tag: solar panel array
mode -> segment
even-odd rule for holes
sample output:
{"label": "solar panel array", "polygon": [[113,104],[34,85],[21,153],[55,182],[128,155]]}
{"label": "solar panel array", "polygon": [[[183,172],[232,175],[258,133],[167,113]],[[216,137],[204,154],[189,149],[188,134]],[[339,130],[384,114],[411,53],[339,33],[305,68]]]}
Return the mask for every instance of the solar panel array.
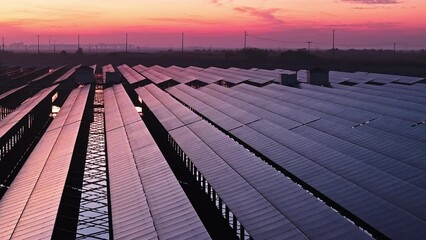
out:
{"label": "solar panel array", "polygon": [[407,84],[411,85],[425,80],[425,78],[419,77],[414,77],[394,75],[374,73],[358,72],[353,73],[349,72],[330,71],[330,82],[337,83],[347,82],[356,83],[365,83],[369,82],[372,83],[385,84],[394,83]]}
{"label": "solar panel array", "polygon": [[[80,65],[71,68],[62,66],[42,75],[42,68],[0,67],[0,73],[9,79],[18,78],[26,80],[0,95],[2,117],[0,125],[0,239],[56,238],[76,236],[77,223],[84,226],[83,236],[96,236],[102,239],[219,239],[228,238],[251,239],[364,239],[379,238],[402,239],[426,239],[426,85],[423,78],[361,72],[330,72],[330,87],[308,85],[309,70],[297,71],[298,85],[293,87],[278,84],[286,74],[295,77],[296,71],[281,70],[204,67],[122,65],[117,67],[123,78],[105,82],[96,74],[96,83],[85,85],[70,84],[75,71]],[[96,214],[97,199],[102,199],[104,228],[101,234],[92,234],[90,228],[93,221],[79,219],[83,174],[85,195],[84,211]],[[92,111],[99,117],[98,129],[89,135],[89,124],[93,117]],[[89,153],[104,160],[95,166],[85,160]],[[104,75],[115,72],[114,65],[105,65],[102,69]],[[88,138],[95,140],[102,136],[103,142],[87,145]],[[97,196],[96,185],[105,187],[102,197]],[[104,174],[102,179],[91,171],[95,168]],[[57,114],[52,111],[53,103],[61,108]],[[102,150],[92,151],[100,143]],[[91,101],[96,93],[93,109]]]}
{"label": "solar panel array", "polygon": [[[337,183],[341,181],[342,186],[355,183],[354,190],[349,196],[354,199],[360,198],[366,200],[371,192],[386,199],[383,204],[387,205],[389,200],[397,206],[396,210],[388,207],[388,212],[394,211],[395,216],[397,211],[403,216],[395,217],[394,221],[399,218],[400,224],[408,221],[404,211],[411,212],[411,226],[418,225],[416,231],[422,232],[422,221],[418,221],[417,218],[422,218],[419,209],[426,209],[420,199],[424,197],[424,187],[425,177],[424,172],[413,169],[403,164],[398,164],[404,167],[396,166],[391,172],[402,177],[398,184],[394,176],[389,176],[389,171],[382,174],[374,168],[363,163],[357,163],[360,159],[354,159],[347,151],[345,156],[329,147],[324,147],[308,138],[299,136],[289,130],[265,119],[269,118],[272,122],[276,120],[268,115],[259,114],[258,110],[254,109],[249,113],[256,114],[264,119],[238,127],[229,131],[233,135],[284,169],[288,170],[307,184],[315,184],[315,189],[321,191],[319,184],[325,187],[327,182],[309,181],[309,176],[305,179],[297,174],[305,175],[294,162],[290,160],[290,156],[297,160],[299,165],[302,164],[310,170],[316,169],[318,176],[324,171],[324,181],[329,181],[328,188],[338,192],[343,191],[348,192],[347,188],[342,190]],[[209,116],[208,108],[197,107],[198,102],[193,104],[188,98],[183,97],[185,92],[192,97],[204,102],[223,113],[241,111],[242,106],[237,104],[232,108],[226,105],[232,104],[231,98],[244,99],[250,103],[257,102],[259,106],[266,103],[262,103],[260,98],[253,98],[251,94],[243,94],[239,90],[227,89],[216,85],[211,85],[205,88],[223,93],[228,97],[225,102],[218,99],[210,100],[215,94],[211,91],[206,91],[212,95],[206,95],[195,90],[184,86],[179,86],[169,90],[174,96],[183,101],[192,108],[200,110],[200,114],[205,116],[220,127],[226,130],[227,126],[223,124],[224,120],[217,121]],[[332,159],[339,159],[340,164],[353,171],[355,169],[365,174],[358,183],[359,175],[352,175],[357,172],[340,172]],[[411,182],[419,186],[413,187],[401,180],[412,179],[414,172],[417,172],[417,179]],[[368,224],[375,225],[380,217],[385,223],[391,216],[373,216],[375,220]],[[299,122],[301,126],[291,126],[290,130],[312,125],[308,122]],[[248,88],[262,91],[262,89],[241,84],[239,88]],[[346,205],[345,208],[352,208],[349,202],[340,202],[336,200],[337,204]],[[370,206],[374,206],[373,202],[380,202],[375,196],[371,196]],[[272,106],[270,110],[279,114],[279,106]],[[387,226],[387,229],[380,229],[384,231],[392,231],[394,226]],[[301,160],[308,159],[313,160],[313,165]],[[404,198],[396,189],[404,189]],[[228,118],[235,120],[239,119],[228,114]],[[322,120],[315,121],[311,118],[313,126]],[[389,166],[384,167],[384,162],[381,170],[388,170]],[[408,170],[405,174],[399,171],[404,168]],[[323,194],[332,199],[333,194]],[[281,156],[288,156],[288,160],[283,160]],[[271,96],[271,93],[264,93],[264,96]],[[327,188],[323,188],[323,192],[328,192]],[[417,161],[416,166],[423,165]],[[292,116],[298,116],[293,111]],[[221,95],[219,99],[226,99]],[[360,211],[355,215],[360,216]],[[388,185],[392,181],[392,187]],[[340,181],[338,176],[343,177]],[[398,197],[402,198],[400,203]],[[364,186],[362,181],[366,181]],[[386,189],[385,193],[380,193]]]}
{"label": "solar panel array", "polygon": [[[202,120],[197,120],[195,113],[190,121],[186,125],[184,120],[170,131],[167,120],[176,115],[176,121],[183,118],[177,117],[185,108],[159,89],[150,85],[144,88],[136,89],[141,99],[152,112],[168,131],[171,136],[193,162],[213,188],[235,216],[241,223],[251,236],[267,236],[271,238],[295,237],[310,238],[315,238],[319,236],[323,225],[330,225],[333,221],[333,227],[328,228],[328,237],[347,237],[362,238],[367,236],[346,220],[340,217],[336,213],[289,180],[283,175],[278,173],[272,168],[258,159],[213,126]],[[239,182],[241,188],[247,184],[251,185],[256,193],[261,195],[266,201],[265,206],[270,206],[271,210],[262,210],[268,212],[274,209],[273,214],[256,217],[255,223],[248,219],[258,214],[253,210],[251,214],[242,212],[236,207],[232,198],[237,190],[225,191],[220,186],[228,186],[232,183],[237,188]],[[233,111],[227,113],[246,124],[261,120],[250,114],[245,114],[237,109],[230,109],[226,105],[221,107],[225,113],[228,109]],[[232,176],[229,171],[226,178],[217,175],[210,179],[211,171],[217,171],[220,158],[230,166],[235,171],[236,175],[234,179],[230,178]],[[270,224],[270,228],[275,227],[267,235],[262,227],[259,233],[256,229],[257,225],[274,218],[280,220]],[[204,166],[202,160],[197,158],[206,159],[219,158],[218,163],[208,166]],[[314,207],[322,216],[313,221],[310,210]],[[204,149],[202,156],[191,150],[191,146]],[[185,89],[197,91],[184,84],[172,89]],[[202,141],[186,140],[190,135],[197,137]],[[300,208],[289,207],[290,202],[298,203]],[[245,196],[256,200],[256,194]],[[263,187],[267,182],[271,183],[267,189]],[[281,222],[287,222],[284,230]],[[238,181],[240,175],[245,181]],[[276,210],[281,214],[274,215]],[[289,192],[295,194],[290,197]],[[288,228],[295,229],[289,232]],[[241,196],[239,200],[250,201],[244,200]],[[184,117],[188,118],[189,113]],[[263,202],[259,200],[259,205]],[[274,188],[272,183],[276,184]]]}
{"label": "solar panel array", "polygon": [[[209,235],[204,227],[168,165],[165,159],[133,105],[122,85],[116,85],[105,90],[106,139],[108,151],[108,160],[111,197],[111,210],[114,238],[119,239],[123,238],[142,239],[156,238],[163,239],[209,239]],[[128,223],[128,219],[132,219],[132,223]],[[128,197],[122,197],[126,192]],[[127,183],[124,187],[123,182]]]}
{"label": "solar panel array", "polygon": [[135,84],[142,81],[146,80],[146,78],[127,65],[125,64],[118,66],[117,68],[125,79],[126,79],[129,84]]}
{"label": "solar panel array", "polygon": [[4,196],[0,201],[0,225],[2,226],[0,230],[0,238],[4,239],[19,238],[23,239],[36,238],[40,239],[52,237],[56,219],[69,169],[77,141],[90,90],[90,85],[73,90],[57,116],[51,124],[29,157],[21,170]]}

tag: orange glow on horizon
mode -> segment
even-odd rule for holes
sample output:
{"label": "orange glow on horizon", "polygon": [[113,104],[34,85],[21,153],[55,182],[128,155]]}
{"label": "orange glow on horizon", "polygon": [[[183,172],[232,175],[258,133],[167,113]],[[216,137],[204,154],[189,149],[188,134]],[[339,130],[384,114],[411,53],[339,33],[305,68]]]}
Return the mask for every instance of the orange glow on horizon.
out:
{"label": "orange glow on horizon", "polygon": [[[229,39],[240,36],[245,30],[257,36],[282,40],[283,44],[276,41],[258,43],[267,46],[283,45],[286,40],[304,42],[308,40],[320,42],[324,42],[332,29],[337,29],[348,44],[355,44],[349,39],[358,37],[360,33],[369,34],[370,40],[379,42],[389,38],[414,44],[424,44],[421,40],[425,38],[426,21],[421,20],[426,9],[426,1],[420,0],[402,1],[398,3],[380,4],[362,3],[352,0],[301,0],[294,1],[274,0],[254,0],[249,2],[241,0],[184,0],[180,1],[162,0],[146,3],[134,0],[112,1],[96,0],[88,1],[72,0],[59,3],[53,0],[43,0],[37,1],[24,0],[4,3],[0,11],[0,30],[10,42],[21,41],[32,42],[37,34],[64,42],[72,42],[76,34],[84,35],[89,42],[113,41],[124,33],[129,33],[139,37],[150,34],[144,38],[153,42],[167,34],[174,35],[184,32],[190,35]],[[204,46],[207,41],[200,41]],[[139,42],[145,41],[139,38]]]}

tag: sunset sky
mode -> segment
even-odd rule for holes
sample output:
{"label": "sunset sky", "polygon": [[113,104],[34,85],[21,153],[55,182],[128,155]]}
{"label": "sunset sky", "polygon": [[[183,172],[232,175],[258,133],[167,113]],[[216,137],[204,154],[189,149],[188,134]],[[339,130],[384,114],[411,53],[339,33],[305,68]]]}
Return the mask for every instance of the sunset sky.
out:
{"label": "sunset sky", "polygon": [[0,9],[0,36],[4,35],[6,43],[19,42],[34,44],[37,40],[36,34],[40,34],[41,42],[46,45],[49,40],[53,43],[76,43],[77,34],[81,35],[81,44],[114,43],[123,43],[125,33],[129,33],[129,43],[145,47],[180,47],[180,33],[185,32],[185,45],[189,47],[242,47],[245,29],[248,33],[248,47],[287,48],[307,47],[306,41],[312,41],[312,48],[327,48],[331,47],[332,29],[336,29],[336,47],[345,48],[391,48],[395,42],[401,48],[426,48],[426,0],[178,0],[148,0],[69,0],[65,1],[49,0],[16,0],[14,1],[2,1]]}

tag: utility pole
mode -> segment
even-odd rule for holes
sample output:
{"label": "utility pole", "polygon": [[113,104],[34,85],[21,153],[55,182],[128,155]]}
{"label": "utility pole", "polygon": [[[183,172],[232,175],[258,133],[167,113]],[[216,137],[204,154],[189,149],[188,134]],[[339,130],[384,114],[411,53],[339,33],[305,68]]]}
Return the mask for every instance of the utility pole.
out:
{"label": "utility pole", "polygon": [[55,55],[56,52],[56,44],[53,45],[53,51]]}
{"label": "utility pole", "polygon": [[37,46],[38,52],[39,55],[40,53],[40,37],[41,36],[37,35],[38,42]]}
{"label": "utility pole", "polygon": [[77,50],[81,49],[80,48],[80,36],[78,33],[78,39]]}
{"label": "utility pole", "polygon": [[334,60],[335,54],[335,31],[333,28],[333,37],[332,50],[332,54]]}
{"label": "utility pole", "polygon": [[128,35],[126,32],[126,36],[125,40],[126,38],[125,48],[126,54],[128,51]]}
{"label": "utility pole", "polygon": [[4,35],[2,38],[2,50],[4,53],[5,49],[5,44]]}
{"label": "utility pole", "polygon": [[247,31],[245,31],[244,45],[244,49],[247,49]]}
{"label": "utility pole", "polygon": [[184,34],[182,31],[181,40],[181,51],[183,54],[184,50]]}
{"label": "utility pole", "polygon": [[393,44],[394,58],[396,58],[396,43]]}
{"label": "utility pole", "polygon": [[313,42],[310,41],[306,42],[308,43],[308,51],[310,54],[311,44]]}

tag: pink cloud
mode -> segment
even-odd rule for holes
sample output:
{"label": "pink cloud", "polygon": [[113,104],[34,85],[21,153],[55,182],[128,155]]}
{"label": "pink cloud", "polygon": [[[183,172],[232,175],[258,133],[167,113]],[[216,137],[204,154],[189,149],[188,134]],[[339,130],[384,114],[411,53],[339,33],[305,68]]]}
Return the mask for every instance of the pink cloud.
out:
{"label": "pink cloud", "polygon": [[355,3],[360,4],[398,4],[403,2],[396,0],[340,0],[343,2]]}
{"label": "pink cloud", "polygon": [[274,13],[275,13],[281,10],[282,9],[277,8],[265,9],[258,9],[250,7],[246,7],[242,6],[244,7],[236,7],[235,6],[234,11],[247,14],[258,18],[261,20],[269,22],[275,24],[280,24],[280,25],[284,23],[283,21],[274,15]]}

